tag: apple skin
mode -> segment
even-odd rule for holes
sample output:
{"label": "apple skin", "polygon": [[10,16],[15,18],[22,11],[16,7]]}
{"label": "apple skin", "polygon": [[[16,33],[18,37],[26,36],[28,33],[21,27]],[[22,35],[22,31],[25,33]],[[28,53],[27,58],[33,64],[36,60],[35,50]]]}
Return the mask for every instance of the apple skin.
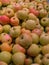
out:
{"label": "apple skin", "polygon": [[2,33],[1,36],[1,41],[2,43],[7,42],[9,44],[11,44],[12,40],[11,36],[10,35],[6,33]]}
{"label": "apple skin", "polygon": [[37,16],[39,16],[39,11],[33,8],[31,8],[29,9],[30,13],[32,13]]}
{"label": "apple skin", "polygon": [[15,16],[13,16],[10,20],[10,24],[13,26],[18,26],[19,24],[19,19]]}
{"label": "apple skin", "polygon": [[29,10],[31,8],[37,9],[36,5],[37,7],[37,2],[33,1],[34,2],[29,2],[28,5]]}
{"label": "apple skin", "polygon": [[45,29],[46,32],[49,32],[49,27],[48,25]]}
{"label": "apple skin", "polygon": [[41,30],[37,28],[36,27],[33,31],[32,29],[32,33],[35,33],[40,36],[42,34],[42,30]]}
{"label": "apple skin", "polygon": [[11,52],[12,50],[12,45],[10,45],[6,42],[7,43],[2,43],[0,47],[1,49],[1,51],[6,51]]}
{"label": "apple skin", "polygon": [[10,18],[14,16],[14,10],[12,8],[8,8],[8,6],[5,10],[5,13],[4,14]]}
{"label": "apple skin", "polygon": [[3,31],[3,27],[4,26],[0,25],[0,33],[4,32]]}
{"label": "apple skin", "polygon": [[39,24],[39,20],[33,13],[29,13],[28,15],[28,19],[35,20],[35,22]]}
{"label": "apple skin", "polygon": [[3,5],[5,6],[10,4],[10,0],[3,0],[5,1],[1,0],[0,0]]}
{"label": "apple skin", "polygon": [[49,44],[45,45],[41,48],[41,51],[43,55],[48,54],[49,54]]}
{"label": "apple skin", "polygon": [[40,22],[43,27],[45,27],[49,26],[49,18],[48,17],[44,17],[40,20],[42,21]]}
{"label": "apple skin", "polygon": [[44,8],[42,3],[38,3],[37,6],[37,8],[39,11]]}
{"label": "apple skin", "polygon": [[0,54],[0,61],[2,61],[9,64],[11,61],[12,57],[11,53],[10,53],[6,51],[2,51]]}
{"label": "apple skin", "polygon": [[32,35],[32,43],[38,44],[39,42],[39,36],[35,33],[30,34]]}
{"label": "apple skin", "polygon": [[36,29],[38,29],[42,31],[43,32],[44,31],[44,27],[41,25],[37,23],[36,25]]}
{"label": "apple skin", "polygon": [[20,52],[25,53],[26,51],[23,47],[18,44],[15,44],[12,49],[12,51],[14,54],[18,52]]}
{"label": "apple skin", "polygon": [[43,7],[48,11],[49,11],[49,5],[47,4]]}
{"label": "apple skin", "polygon": [[42,33],[40,37],[40,43],[41,45],[45,45],[49,44],[49,34],[47,33]]}
{"label": "apple skin", "polygon": [[11,26],[8,24],[7,24],[3,26],[3,32],[8,33],[9,33]]}
{"label": "apple skin", "polygon": [[19,10],[17,13],[17,17],[21,20],[26,20],[28,17],[28,12],[24,10]]}
{"label": "apple skin", "polygon": [[9,19],[10,20],[8,16],[4,15],[3,15],[1,16],[0,17],[0,24],[4,25],[9,23]]}
{"label": "apple skin", "polygon": [[19,44],[26,49],[32,44],[32,36],[31,35],[26,33],[22,33],[20,36],[15,39],[15,43],[18,44]]}
{"label": "apple skin", "polygon": [[8,65],[8,64],[2,61],[0,61],[0,65]]}
{"label": "apple skin", "polygon": [[0,10],[0,15],[5,15],[6,7],[4,8],[1,9],[3,10]]}
{"label": "apple skin", "polygon": [[17,38],[21,33],[21,26],[13,26],[10,30],[10,32],[9,33],[12,38]]}
{"label": "apple skin", "polygon": [[26,58],[25,61],[25,65],[31,65],[33,62],[32,58]]}
{"label": "apple skin", "polygon": [[22,35],[23,33],[30,34],[31,36],[31,31],[24,28],[22,28],[21,31]]}
{"label": "apple skin", "polygon": [[39,12],[39,18],[42,18],[47,16],[47,11],[45,9],[41,9]]}
{"label": "apple skin", "polygon": [[22,9],[22,6],[18,3],[14,3],[12,4],[13,8],[13,9],[15,12]]}
{"label": "apple skin", "polygon": [[49,52],[47,55],[46,53],[43,57],[42,62],[44,65],[48,65],[49,63]]}
{"label": "apple skin", "polygon": [[36,28],[36,24],[35,20],[28,20],[27,19],[25,28],[29,30],[34,30],[32,29]]}
{"label": "apple skin", "polygon": [[42,62],[43,56],[40,54],[34,58],[34,62],[39,64],[42,65]]}
{"label": "apple skin", "polygon": [[26,22],[22,22],[22,28],[25,28],[26,26]]}
{"label": "apple skin", "polygon": [[12,56],[12,60],[15,65],[24,65],[25,59],[26,57],[24,53],[20,52],[17,53],[16,53]]}
{"label": "apple skin", "polygon": [[27,53],[29,56],[35,57],[40,53],[40,49],[38,45],[37,44],[33,44],[28,48]]}

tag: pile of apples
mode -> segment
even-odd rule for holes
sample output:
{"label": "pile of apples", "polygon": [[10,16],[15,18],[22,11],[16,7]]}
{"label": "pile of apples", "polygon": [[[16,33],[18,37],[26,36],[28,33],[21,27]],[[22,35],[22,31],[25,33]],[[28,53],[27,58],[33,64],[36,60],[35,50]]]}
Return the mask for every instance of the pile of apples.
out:
{"label": "pile of apples", "polygon": [[48,19],[49,15],[49,2],[48,4],[47,0],[0,0],[0,65],[49,65],[49,17]]}

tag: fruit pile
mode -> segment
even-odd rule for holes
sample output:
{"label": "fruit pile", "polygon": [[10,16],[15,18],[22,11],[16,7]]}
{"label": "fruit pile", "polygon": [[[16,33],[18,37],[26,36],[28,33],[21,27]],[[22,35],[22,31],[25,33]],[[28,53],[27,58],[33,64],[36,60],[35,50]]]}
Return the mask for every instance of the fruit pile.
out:
{"label": "fruit pile", "polygon": [[49,15],[49,3],[47,3],[47,0],[0,0],[0,65],[49,65],[49,17],[48,19]]}

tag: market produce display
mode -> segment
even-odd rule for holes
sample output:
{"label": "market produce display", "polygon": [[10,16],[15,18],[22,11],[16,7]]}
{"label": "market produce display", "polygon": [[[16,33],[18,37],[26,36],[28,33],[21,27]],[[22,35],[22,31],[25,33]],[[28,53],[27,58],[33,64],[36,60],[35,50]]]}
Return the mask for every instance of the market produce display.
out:
{"label": "market produce display", "polygon": [[47,0],[0,0],[0,65],[49,65],[49,2],[48,4]]}

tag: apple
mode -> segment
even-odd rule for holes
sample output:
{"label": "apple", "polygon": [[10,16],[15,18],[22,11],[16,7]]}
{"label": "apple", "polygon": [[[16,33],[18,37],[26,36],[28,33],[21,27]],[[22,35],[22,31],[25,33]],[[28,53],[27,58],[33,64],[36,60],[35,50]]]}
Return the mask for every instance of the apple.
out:
{"label": "apple", "polygon": [[22,33],[30,34],[31,36],[31,31],[24,28],[22,28],[21,30],[21,34]]}
{"label": "apple", "polygon": [[17,13],[17,17],[21,20],[26,20],[28,17],[28,12],[27,12],[24,10],[19,10]]}
{"label": "apple", "polygon": [[8,33],[9,33],[11,26],[8,24],[7,24],[3,26],[3,32]]}
{"label": "apple", "polygon": [[48,17],[44,17],[40,20],[42,21],[40,22],[42,26],[47,27],[45,26],[49,26],[49,18]]}
{"label": "apple", "polygon": [[36,26],[36,24],[35,20],[27,20],[26,23],[26,27],[25,25],[26,29],[30,30],[33,30]]}
{"label": "apple", "polygon": [[10,30],[10,32],[9,33],[12,38],[17,38],[21,33],[21,26],[13,26]]}
{"label": "apple", "polygon": [[6,8],[5,13],[4,14],[9,17],[9,18],[14,16],[14,12],[12,8]]}
{"label": "apple", "polygon": [[38,3],[37,6],[37,8],[39,11],[44,8],[42,3]]}
{"label": "apple", "polygon": [[37,44],[33,44],[28,48],[27,53],[28,55],[33,57],[37,56],[40,52],[40,49],[38,45]]}
{"label": "apple", "polygon": [[12,6],[13,6],[13,10],[16,11],[23,9],[22,8],[22,6],[18,3],[13,3]]}
{"label": "apple", "polygon": [[49,5],[47,4],[43,7],[48,11],[49,11]]}
{"label": "apple", "polygon": [[15,16],[13,16],[10,20],[10,24],[13,26],[18,26],[19,24],[19,19]]}
{"label": "apple", "polygon": [[2,43],[7,42],[9,44],[11,44],[12,40],[11,36],[10,35],[6,33],[2,33],[1,36],[1,41]]}
{"label": "apple", "polygon": [[49,32],[49,27],[48,25],[45,29],[46,32]]}
{"label": "apple", "polygon": [[0,53],[0,61],[2,61],[6,63],[10,63],[12,57],[11,53],[7,52],[8,51],[4,51]]}
{"label": "apple", "polygon": [[49,44],[49,34],[47,33],[42,33],[40,37],[40,43],[41,45],[45,45]]}
{"label": "apple", "polygon": [[9,23],[9,17],[5,15],[1,15],[3,16],[0,16],[0,24],[4,25]]}
{"label": "apple", "polygon": [[26,58],[25,61],[25,65],[31,65],[33,62],[32,58]]}
{"label": "apple", "polygon": [[35,33],[40,36],[42,34],[42,30],[41,30],[37,28],[36,27],[33,31],[32,29],[32,33]]}
{"label": "apple", "polygon": [[2,61],[0,61],[0,65],[8,65],[8,64]]}
{"label": "apple", "polygon": [[25,59],[26,57],[24,53],[20,52],[17,53],[16,53],[12,56],[12,60],[15,65],[17,64],[18,65],[24,65]]}
{"label": "apple", "polygon": [[32,35],[32,43],[38,44],[39,42],[39,36],[35,33],[30,34]]}
{"label": "apple", "polygon": [[39,18],[42,18],[47,16],[47,11],[45,9],[41,9],[39,12]]}
{"label": "apple", "polygon": [[42,62],[44,65],[48,65],[49,63],[49,54],[45,54],[42,60]]}
{"label": "apple", "polygon": [[40,54],[34,58],[34,62],[42,65],[42,62],[43,56]]}
{"label": "apple", "polygon": [[15,44],[12,49],[12,52],[15,53],[20,52],[25,53],[26,51],[21,45],[17,44]]}
{"label": "apple", "polygon": [[28,18],[28,19],[35,20],[36,23],[39,23],[39,19],[32,13],[29,13]]}
{"label": "apple", "polygon": [[1,0],[0,0],[3,5],[5,6],[10,4],[10,0],[3,0],[5,1]]}
{"label": "apple", "polygon": [[28,5],[29,10],[31,8],[38,9],[36,8],[37,2],[33,1],[34,2],[29,2]]}
{"label": "apple", "polygon": [[15,39],[15,43],[18,44],[19,44],[26,49],[32,44],[32,36],[31,35],[26,33],[22,33],[20,36]]}
{"label": "apple", "polygon": [[29,9],[30,13],[32,13],[37,16],[39,16],[39,11],[33,8],[31,8]]}
{"label": "apple", "polygon": [[41,48],[42,55],[43,54],[44,55],[49,53],[49,44],[45,45]]}
{"label": "apple", "polygon": [[10,45],[6,42],[4,43],[2,43],[0,47],[1,49],[1,51],[6,51],[11,52],[12,50],[12,45]]}

